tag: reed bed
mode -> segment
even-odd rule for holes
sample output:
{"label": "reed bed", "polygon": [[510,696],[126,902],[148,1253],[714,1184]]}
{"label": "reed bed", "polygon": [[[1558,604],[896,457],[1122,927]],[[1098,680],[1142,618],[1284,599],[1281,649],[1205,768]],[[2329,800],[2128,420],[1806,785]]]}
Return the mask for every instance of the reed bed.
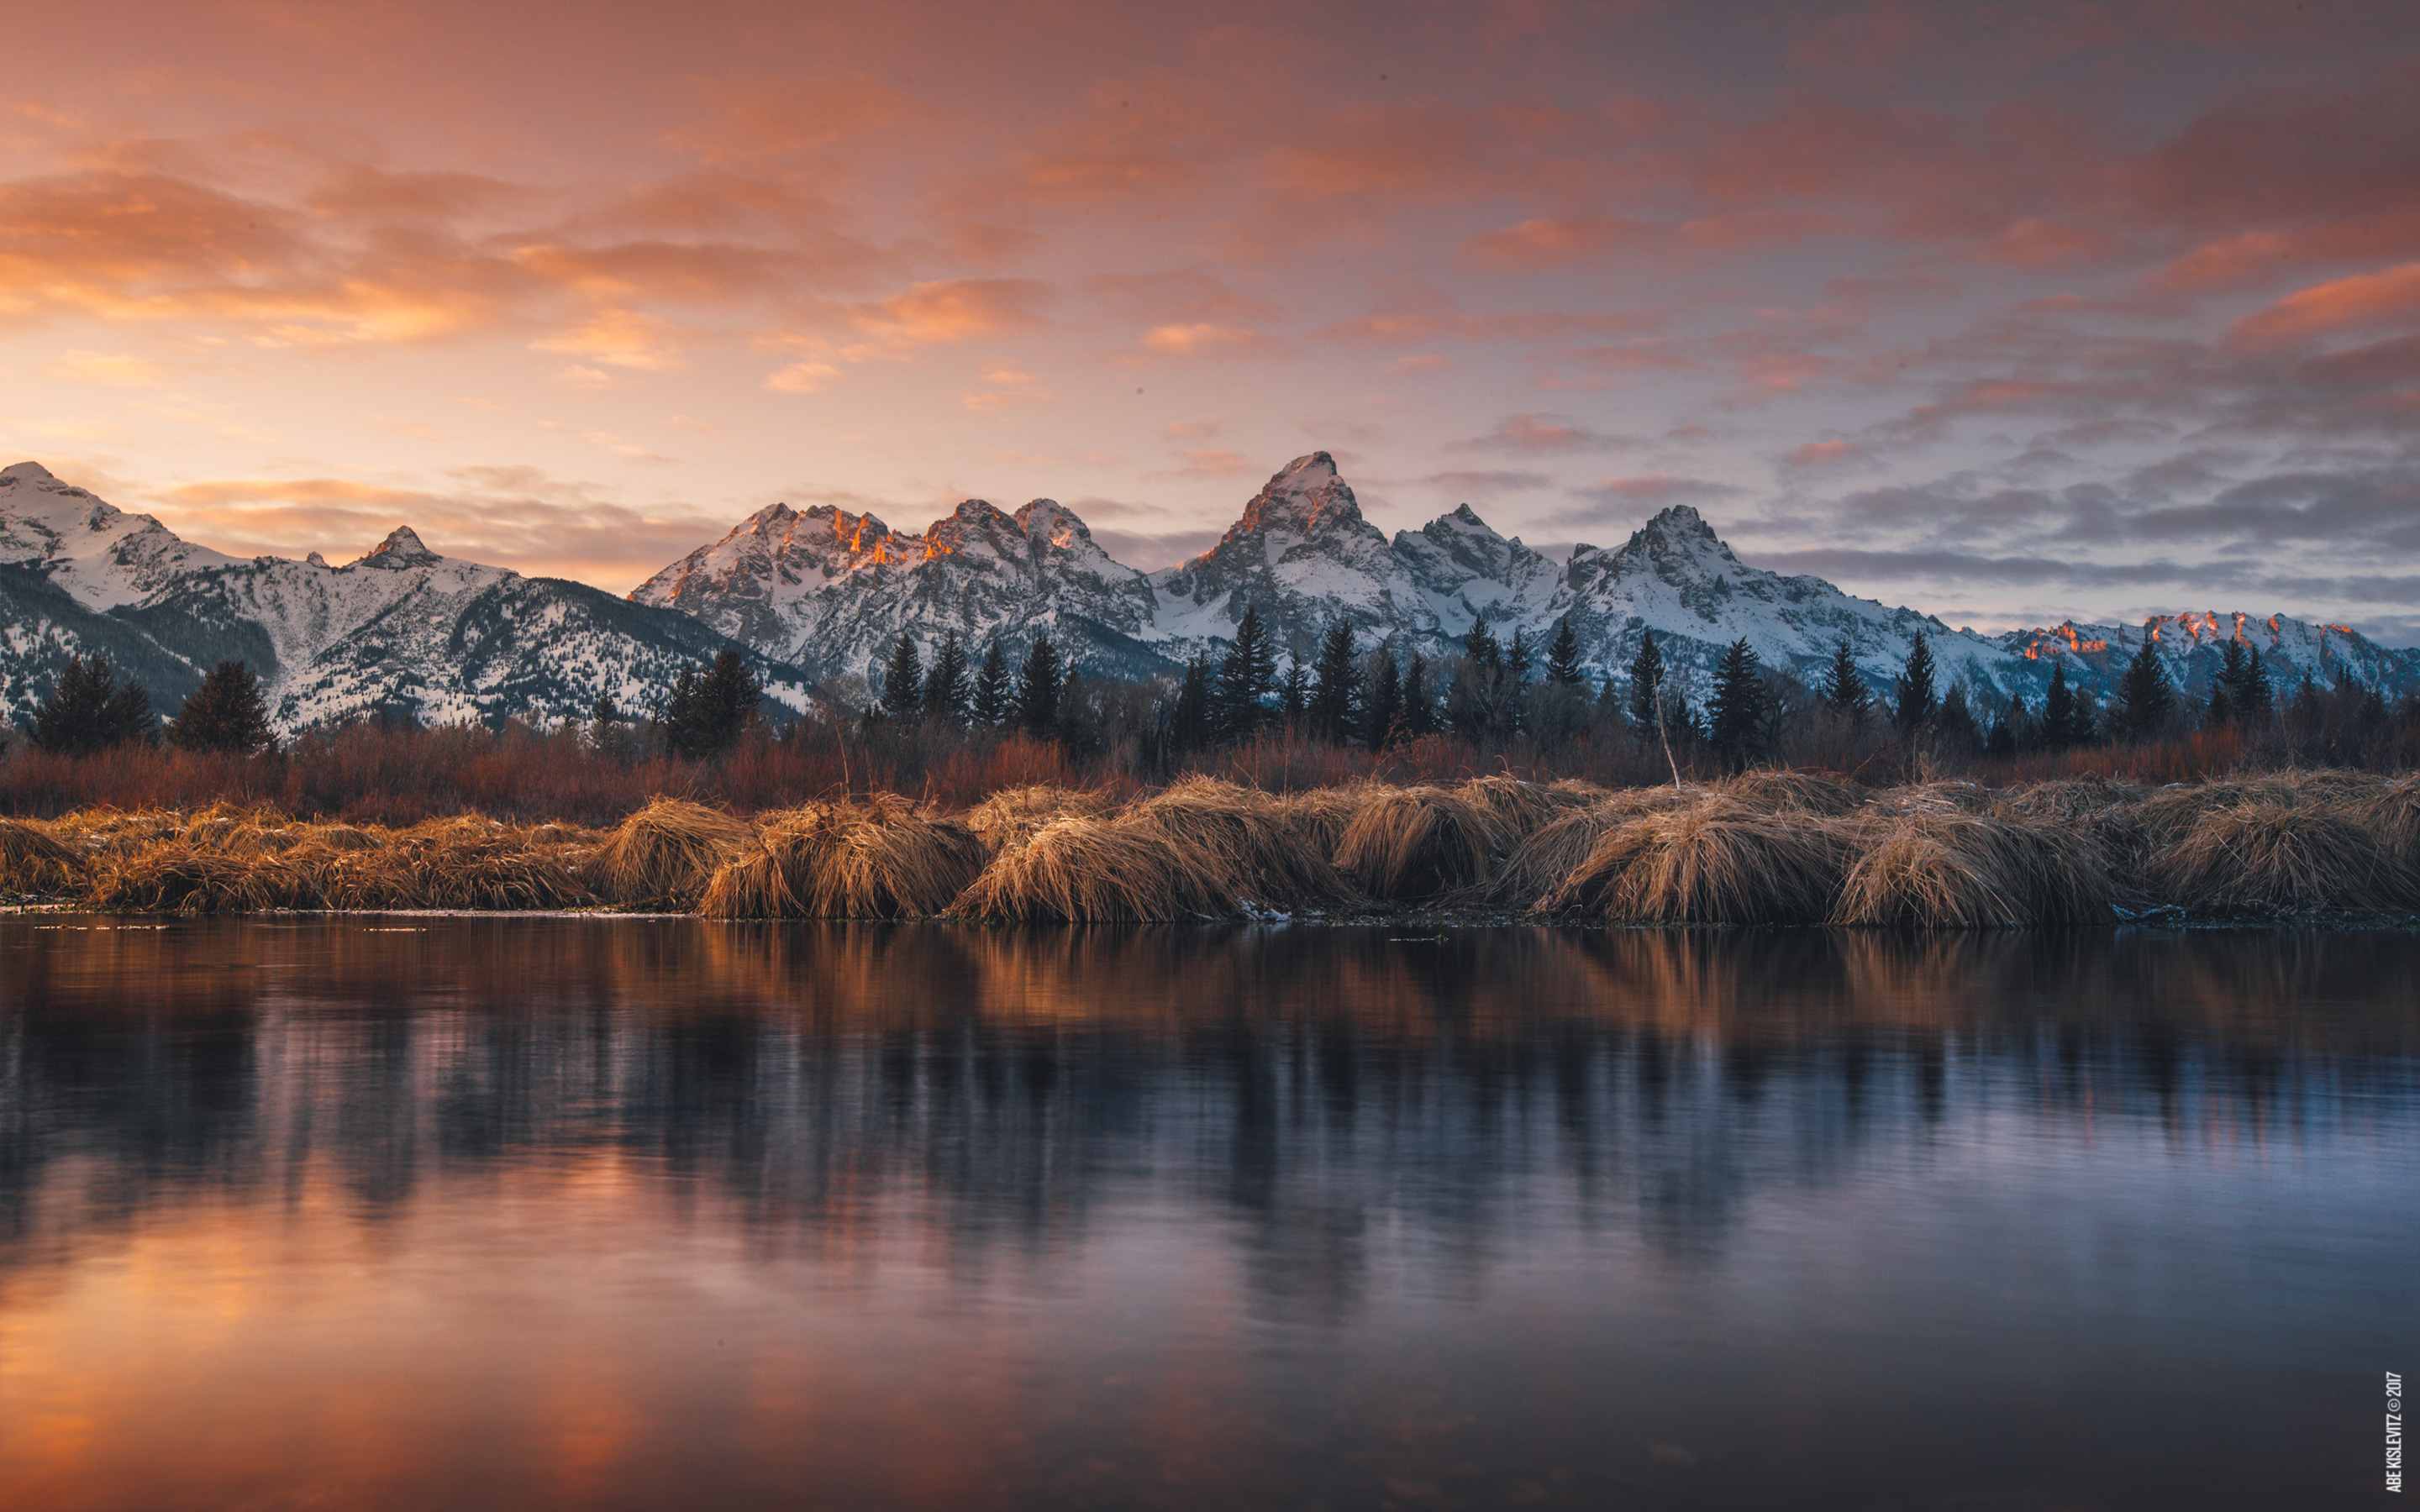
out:
{"label": "reed bed", "polygon": [[1119,825],[1072,815],[1047,824],[1023,842],[1001,852],[947,911],[953,918],[1032,922],[1137,922],[1231,917],[1239,911],[1236,899],[1220,887],[1220,866],[1197,848],[1168,840],[1147,826]]}
{"label": "reed bed", "polygon": [[1368,897],[1392,901],[1418,901],[1477,887],[1486,879],[1497,857],[1510,849],[1513,834],[1488,810],[1455,790],[1435,787],[1388,788],[1366,788],[1336,843],[1335,866]]}
{"label": "reed bed", "polygon": [[751,838],[750,826],[725,813],[687,800],[658,797],[613,829],[586,859],[583,881],[597,895],[616,903],[688,908],[696,904],[715,872]]}
{"label": "reed bed", "polygon": [[1220,890],[1269,908],[1283,910],[1339,908],[1360,901],[1311,828],[1298,822],[1297,812],[1269,795],[1212,778],[1193,777],[1131,805],[1111,822],[1121,826],[1147,831],[1214,866]]}
{"label": "reed bed", "polygon": [[1710,795],[1686,806],[1632,818],[1605,833],[1575,870],[1539,903],[1541,912],[1614,923],[1778,925],[1816,923],[1829,917],[1853,856],[1853,827],[1839,820],[1760,810],[1726,795]]}
{"label": "reed bed", "polygon": [[271,807],[226,804],[189,812],[83,811],[50,822],[0,820],[0,891],[14,898],[111,910],[209,913],[285,908],[523,910],[642,905],[746,918],[979,918],[1122,921],[1399,910],[1506,911],[1599,923],[1782,925],[1960,930],[2096,923],[2153,907],[2210,920],[2420,914],[2420,779],[2300,770],[2151,789],[2093,778],[1998,790],[1937,780],[1870,792],[1838,779],[1768,770],[1701,787],[1606,790],[1500,776],[1420,787],[1365,782],[1285,795],[1197,776],[1120,806],[1101,793],[1035,784],[1007,790],[954,816],[890,793],[765,813],[751,822],[685,800],[658,798],[604,832],[558,823],[521,828],[467,815],[399,827],[299,821]]}
{"label": "reed bed", "polygon": [[1832,919],[1834,923],[1907,929],[1987,929],[2039,925],[2107,923],[2115,918],[2115,895],[2104,858],[2088,835],[2053,821],[1993,817],[1959,810],[1914,810],[1872,814],[1854,827],[1856,858],[1844,878]]}
{"label": "reed bed", "polygon": [[850,810],[820,805],[770,816],[748,849],[718,870],[705,889],[699,910],[709,917],[738,918],[908,918],[938,916],[983,872],[989,850],[984,841],[965,821],[922,813],[888,796]]}

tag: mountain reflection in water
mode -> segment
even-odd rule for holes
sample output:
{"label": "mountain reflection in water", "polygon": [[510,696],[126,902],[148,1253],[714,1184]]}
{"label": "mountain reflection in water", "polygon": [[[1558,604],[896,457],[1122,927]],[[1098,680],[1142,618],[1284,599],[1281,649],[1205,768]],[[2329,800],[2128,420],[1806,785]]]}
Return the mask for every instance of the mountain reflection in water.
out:
{"label": "mountain reflection in water", "polygon": [[124,926],[63,918],[0,921],[0,1506],[2332,1506],[2377,1495],[2380,1371],[2409,1368],[2419,939],[2390,933],[2015,933],[1914,941],[1877,934],[1489,930],[1405,941],[1380,931],[714,925],[693,920],[388,918]]}

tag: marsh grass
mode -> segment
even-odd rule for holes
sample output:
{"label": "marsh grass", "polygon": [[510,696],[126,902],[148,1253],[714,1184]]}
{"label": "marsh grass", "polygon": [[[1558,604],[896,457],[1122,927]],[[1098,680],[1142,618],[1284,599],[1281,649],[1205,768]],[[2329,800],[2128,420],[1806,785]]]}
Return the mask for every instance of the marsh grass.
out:
{"label": "marsh grass", "polygon": [[737,918],[913,918],[939,915],[983,872],[989,850],[983,840],[965,821],[921,812],[905,800],[884,794],[860,806],[814,805],[771,815],[741,852],[719,869],[706,887],[699,909],[708,917]]}
{"label": "marsh grass", "polygon": [[1216,867],[1219,890],[1276,909],[1327,909],[1356,903],[1359,898],[1337,869],[1314,826],[1301,822],[1299,811],[1269,795],[1215,779],[1196,777],[1130,805],[1112,821],[1119,826],[1147,831]]}
{"label": "marsh grass", "polygon": [[1991,929],[2034,925],[2106,923],[2115,918],[2115,897],[2104,860],[2088,835],[2055,821],[1995,817],[1947,809],[1916,809],[1866,815],[1851,828],[1856,857],[1844,879],[1832,923],[1907,929]]}
{"label": "marsh grass", "polygon": [[2192,911],[2213,917],[2292,916],[2329,911],[2396,912],[2420,909],[2420,875],[2352,802],[2293,800],[2272,792],[2206,808],[2180,833],[2149,856],[2144,871],[2156,892]]}
{"label": "marsh grass", "polygon": [[1121,825],[1072,815],[1044,825],[1022,843],[1002,851],[947,911],[952,918],[1034,922],[1128,922],[1229,917],[1237,912],[1236,900],[1220,887],[1222,869],[1215,857],[1199,846],[1170,841],[1147,825]]}
{"label": "marsh grass", "polygon": [[1390,901],[1421,901],[1484,883],[1496,859],[1511,848],[1512,834],[1490,810],[1455,790],[1436,787],[1384,788],[1359,789],[1359,799],[1336,843],[1335,865],[1365,896]]}
{"label": "marsh grass", "polygon": [[21,821],[0,820],[0,892],[20,896],[57,896],[81,887],[85,876],[85,860],[79,849],[34,824]]}
{"label": "marsh grass", "polygon": [[1539,903],[1546,913],[1621,923],[1776,925],[1816,923],[1828,918],[1854,853],[1847,824],[1838,820],[1760,811],[1727,795],[1710,795],[1683,807],[1632,818],[1604,834],[1576,869]]}
{"label": "marsh grass", "polygon": [[1116,806],[1106,793],[1046,784],[1029,784],[1001,789],[968,810],[964,823],[995,852],[1023,842],[1045,826],[1065,816],[1099,817]]}
{"label": "marsh grass", "polygon": [[688,800],[658,797],[616,825],[585,859],[584,882],[597,896],[619,903],[666,905],[687,908],[696,904],[714,872],[751,838],[750,826],[728,814]]}

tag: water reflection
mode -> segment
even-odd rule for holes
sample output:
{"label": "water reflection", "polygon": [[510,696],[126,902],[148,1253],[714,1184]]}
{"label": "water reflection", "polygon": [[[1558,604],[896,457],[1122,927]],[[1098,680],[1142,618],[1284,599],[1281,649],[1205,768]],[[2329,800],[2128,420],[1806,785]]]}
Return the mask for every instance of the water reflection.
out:
{"label": "water reflection", "polygon": [[[704,1483],[726,1504],[1513,1504],[1518,1503],[1858,1505],[1987,1490],[2012,1504],[2275,1504],[2229,1497],[2363,1487],[2366,1419],[2221,1396],[2275,1443],[2258,1464],[2179,1466],[2156,1440],[2103,1442],[2061,1415],[2119,1388],[2066,1377],[2075,1359],[2134,1370],[2231,1339],[2280,1381],[2339,1368],[2397,1336],[2386,1275],[2412,1158],[2420,944],[2398,934],[2009,934],[1912,942],[1881,935],[1475,931],[1404,940],[1375,930],[996,930],[538,919],[240,922],[123,929],[23,919],[0,935],[0,1464],[8,1505],[221,1504],[229,1496],[639,1505]],[[140,1475],[106,1452],[142,1438],[128,1401],[204,1418],[232,1360],[289,1362],[313,1428],[283,1452],[253,1427]],[[2058,1382],[2003,1401],[1936,1355],[1954,1337],[2009,1363],[2044,1345],[2059,1338]],[[1745,1438],[1716,1426],[1742,1372],[1798,1371],[1759,1392],[1795,1414]],[[2290,1349],[2253,1319],[2207,1316],[2318,1278]],[[2009,1473],[2005,1442],[2031,1413],[2065,1470]],[[104,1305],[169,1331],[114,1350],[89,1342]],[[1988,1402],[1999,1422],[1902,1438],[1929,1412]],[[155,1352],[182,1345],[215,1365],[138,1389]],[[460,1360],[426,1358],[415,1327],[457,1338]],[[2211,1263],[2219,1241],[2269,1248]]]}

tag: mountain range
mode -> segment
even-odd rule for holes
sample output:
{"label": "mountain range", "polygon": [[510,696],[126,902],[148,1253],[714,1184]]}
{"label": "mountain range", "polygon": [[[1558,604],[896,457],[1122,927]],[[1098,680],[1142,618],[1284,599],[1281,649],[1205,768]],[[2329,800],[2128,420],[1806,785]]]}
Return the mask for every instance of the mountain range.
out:
{"label": "mountain range", "polygon": [[1591,680],[1623,686],[1642,636],[1652,632],[1673,673],[1701,697],[1725,645],[1745,637],[1765,662],[1815,681],[1844,640],[1869,685],[1885,691],[1922,633],[1948,682],[1962,679],[1978,699],[2040,698],[2059,665],[2075,686],[2102,694],[2148,645],[2184,687],[2204,685],[2226,638],[2260,648],[2276,679],[2351,677],[2392,693],[2420,686],[2420,650],[2384,648],[2343,625],[2204,611],[2157,616],[2139,625],[2070,624],[1988,636],[1842,592],[1823,579],[1748,567],[1689,506],[1664,509],[1616,549],[1580,544],[1560,563],[1491,529],[1468,504],[1391,538],[1368,522],[1329,455],[1312,452],[1275,474],[1212,548],[1175,566],[1146,574],[1113,561],[1072,510],[1045,499],[1010,512],[973,499],[915,534],[832,506],[768,505],[618,599],[595,588],[439,556],[405,527],[353,563],[227,556],[184,541],[147,516],[124,513],[28,462],[0,470],[0,710],[24,719],[70,656],[98,651],[172,711],[216,659],[241,658],[263,675],[275,723],[285,732],[382,711],[429,721],[584,717],[599,694],[642,709],[685,667],[734,647],[747,655],[778,704],[802,711],[816,696],[861,703],[903,633],[930,649],[954,629],[975,656],[995,638],[1013,657],[1046,633],[1080,671],[1129,678],[1164,674],[1225,647],[1247,609],[1257,609],[1281,650],[1308,662],[1330,623],[1350,620],[1364,645],[1384,639],[1406,655],[1450,656],[1479,619],[1542,650],[1568,618]]}

